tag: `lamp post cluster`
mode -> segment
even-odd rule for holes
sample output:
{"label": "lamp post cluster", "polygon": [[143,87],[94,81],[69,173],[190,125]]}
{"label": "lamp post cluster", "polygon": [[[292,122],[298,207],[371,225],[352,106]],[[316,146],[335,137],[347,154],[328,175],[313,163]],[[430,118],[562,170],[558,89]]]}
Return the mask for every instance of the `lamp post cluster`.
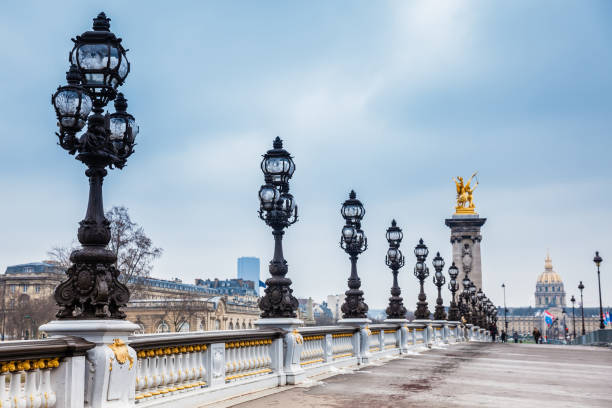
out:
{"label": "lamp post cluster", "polygon": [[485,294],[480,287],[477,289],[475,285],[466,274],[462,280],[463,290],[460,296],[459,311],[461,319],[466,323],[485,328],[488,328],[497,323],[497,309],[491,300]]}
{"label": "lamp post cluster", "polygon": [[[69,256],[72,264],[67,271],[67,279],[56,288],[54,295],[60,309],[57,315],[58,319],[125,319],[125,313],[120,309],[126,306],[130,296],[127,286],[119,279],[120,271],[115,267],[117,256],[107,248],[111,236],[110,223],[104,216],[102,185],[108,169],[125,168],[128,159],[134,152],[135,140],[139,130],[134,117],[128,112],[127,98],[117,90],[124,84],[131,67],[121,40],[110,31],[110,19],[101,12],[93,21],[92,29],[73,39],[74,46],[68,57],[69,67],[66,77],[67,83],[58,88],[51,100],[57,116],[59,145],[87,167],[86,174],[89,179],[89,199],[85,218],[79,223],[78,238],[83,247],[76,250]],[[264,153],[261,168],[265,181],[259,190],[259,217],[271,228],[274,239],[274,254],[269,266],[270,276],[266,281],[266,288],[258,303],[262,319],[293,319],[297,317],[298,301],[293,295],[282,243],[285,230],[298,220],[298,209],[289,185],[296,168],[292,156],[284,149],[282,140],[278,136],[273,142],[273,148]],[[368,306],[365,302],[357,269],[357,259],[367,248],[367,239],[361,225],[366,209],[352,190],[347,200],[342,204],[341,213],[345,224],[341,230],[340,246],[349,256],[351,267],[345,301],[341,308],[344,319],[367,319]],[[445,263],[438,251],[433,260],[434,274],[433,281],[437,288],[437,295],[434,319],[439,320],[467,318],[475,324],[483,325],[490,316],[490,306],[483,294],[472,286],[457,297],[459,270],[453,263],[449,270],[451,298],[448,317],[443,304],[442,289],[446,281],[443,271]],[[393,280],[387,313],[389,319],[406,319],[406,311],[398,282],[399,271],[406,261],[399,247],[404,235],[394,219],[385,234],[389,246],[385,259],[386,265],[392,270]],[[431,319],[423,283],[430,273],[426,261],[429,251],[421,238],[414,249],[416,260],[414,274],[420,286],[415,319]],[[114,100],[114,113],[105,112],[106,106]]]}

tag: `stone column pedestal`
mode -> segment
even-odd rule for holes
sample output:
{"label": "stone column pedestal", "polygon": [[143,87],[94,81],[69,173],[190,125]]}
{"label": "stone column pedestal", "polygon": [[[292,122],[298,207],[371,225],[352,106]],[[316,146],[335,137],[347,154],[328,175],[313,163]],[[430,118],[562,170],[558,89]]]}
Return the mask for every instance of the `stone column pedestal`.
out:
{"label": "stone column pedestal", "polygon": [[126,320],[77,320],[68,319],[52,321],[42,326],[38,330],[45,331],[50,337],[73,336],[81,337],[97,345],[87,352],[84,375],[85,387],[85,405],[92,408],[121,408],[134,406],[137,356],[135,350],[129,347],[128,337],[141,327]]}
{"label": "stone column pedestal", "polygon": [[408,325],[407,327],[408,319],[384,319],[384,323],[396,324],[399,326],[398,331],[400,335],[399,339],[399,343],[400,353],[403,354],[407,352],[408,348]]}
{"label": "stone column pedestal", "polygon": [[369,361],[371,356],[369,350],[369,337],[371,333],[368,327],[372,320],[365,318],[347,318],[338,320],[338,324],[341,325],[355,327],[360,329],[358,333],[354,338],[353,343],[355,354],[358,358],[359,364],[367,364]]}
{"label": "stone column pedestal", "polygon": [[434,331],[432,325],[432,321],[428,319],[416,319],[412,321],[414,323],[421,324],[425,325],[424,336],[425,336],[424,341],[424,345],[430,349],[435,341],[434,335],[435,337]]}
{"label": "stone column pedestal", "polygon": [[259,329],[266,329],[279,328],[286,332],[283,337],[283,346],[285,350],[284,361],[282,372],[287,384],[296,384],[302,382],[306,377],[306,373],[300,364],[300,358],[303,346],[303,339],[297,328],[305,325],[302,320],[295,318],[263,318],[253,322]]}

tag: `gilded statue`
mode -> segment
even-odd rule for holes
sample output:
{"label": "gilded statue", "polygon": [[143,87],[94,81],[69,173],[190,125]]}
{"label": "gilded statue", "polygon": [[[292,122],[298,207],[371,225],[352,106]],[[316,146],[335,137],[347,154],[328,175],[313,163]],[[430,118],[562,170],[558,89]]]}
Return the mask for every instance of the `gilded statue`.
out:
{"label": "gilded statue", "polygon": [[457,203],[456,208],[456,214],[475,214],[475,206],[473,200],[473,193],[476,188],[479,184],[477,179],[472,187],[471,185],[473,178],[477,175],[476,171],[469,179],[465,184],[463,178],[463,177],[458,176],[457,179],[453,178],[453,180],[456,184],[457,197],[456,200]]}

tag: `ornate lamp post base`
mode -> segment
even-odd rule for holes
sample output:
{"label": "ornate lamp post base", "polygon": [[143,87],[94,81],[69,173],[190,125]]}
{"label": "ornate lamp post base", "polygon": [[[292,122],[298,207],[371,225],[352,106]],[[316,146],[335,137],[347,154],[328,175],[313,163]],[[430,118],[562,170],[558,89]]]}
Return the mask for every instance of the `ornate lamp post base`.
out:
{"label": "ornate lamp post base", "polygon": [[134,384],[136,380],[137,360],[136,352],[128,344],[128,337],[141,327],[126,320],[111,319],[97,320],[54,320],[42,326],[38,329],[45,332],[51,337],[78,336],[97,345],[87,352],[85,363],[85,372],[96,371],[96,375],[92,376],[85,385],[85,400],[89,402],[89,406],[102,407],[133,406],[133,396],[130,396],[130,389],[126,384]]}

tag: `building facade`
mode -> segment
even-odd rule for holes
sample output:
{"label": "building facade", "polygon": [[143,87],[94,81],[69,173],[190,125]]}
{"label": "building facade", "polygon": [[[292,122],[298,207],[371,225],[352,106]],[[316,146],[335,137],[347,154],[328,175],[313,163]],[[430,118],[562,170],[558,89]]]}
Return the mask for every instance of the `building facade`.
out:
{"label": "building facade", "polygon": [[[128,319],[140,325],[142,333],[151,333],[171,331],[216,330],[229,330],[253,328],[254,321],[259,318],[259,311],[253,282],[238,279],[220,280],[216,279],[196,280],[196,284],[183,283],[180,279],[166,280],[147,277],[138,277],[129,282],[134,289],[126,310]],[[3,295],[2,310],[2,334],[6,333],[8,339],[25,337],[36,334],[36,328],[52,319],[57,310],[53,297],[55,287],[66,278],[64,270],[53,262],[46,261],[10,266],[0,278],[0,290]],[[15,317],[23,305],[25,300],[45,306],[47,313],[38,313],[44,321],[36,321],[36,317],[29,311],[21,313],[30,320],[18,326],[25,326],[22,330],[13,330]]]}

